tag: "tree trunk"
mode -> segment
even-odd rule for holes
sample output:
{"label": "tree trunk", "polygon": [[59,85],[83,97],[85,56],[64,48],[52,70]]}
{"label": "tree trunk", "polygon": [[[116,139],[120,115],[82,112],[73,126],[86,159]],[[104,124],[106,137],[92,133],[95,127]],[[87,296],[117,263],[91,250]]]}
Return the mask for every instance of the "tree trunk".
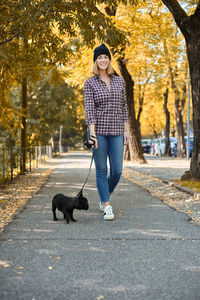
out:
{"label": "tree trunk", "polygon": [[133,81],[131,76],[127,69],[124,61],[122,58],[118,58],[117,61],[121,74],[126,84],[127,104],[128,104],[129,124],[129,142],[130,160],[132,161],[136,161],[140,163],[146,163],[146,161],[144,157],[142,148],[141,143],[141,139],[140,132],[137,120],[136,121],[134,102],[134,81]]}
{"label": "tree trunk", "polygon": [[177,156],[180,157],[185,157],[185,141],[184,136],[185,134],[183,122],[183,118],[184,110],[185,100],[181,100],[177,99],[175,101],[175,107],[176,125],[177,130],[178,144],[178,151]]}
{"label": "tree trunk", "polygon": [[23,77],[25,78],[22,78],[22,100],[21,104],[22,110],[22,119],[21,138],[21,152],[20,169],[20,173],[23,175],[26,169],[26,148],[27,130],[27,77]]}
{"label": "tree trunk", "polygon": [[21,121],[22,125],[21,132],[21,151],[20,170],[20,174],[24,174],[26,170],[26,162],[27,142],[27,99],[28,101],[27,92],[27,69],[28,49],[28,41],[26,36],[22,36],[23,46],[23,52],[22,71],[22,86],[21,103],[22,117]]}
{"label": "tree trunk", "polygon": [[128,161],[132,160],[131,159],[130,154],[129,145],[127,145],[129,144],[125,145],[124,154],[124,159]]}
{"label": "tree trunk", "polygon": [[192,94],[193,114],[193,119],[194,141],[194,145],[190,167],[190,176],[197,180],[200,180],[200,61],[199,57],[200,49],[200,4],[199,2],[193,15],[188,16],[180,5],[177,0],[162,0],[163,2],[169,9],[173,15],[177,25],[180,29],[184,36],[186,41],[187,53],[189,62],[191,85]]}
{"label": "tree trunk", "polygon": [[137,117],[136,121],[137,119],[139,133],[140,137],[140,141],[142,137],[141,136],[141,127],[140,118],[142,113],[143,107],[144,95],[140,95],[139,98],[139,107]]}
{"label": "tree trunk", "polygon": [[[200,61],[199,57],[200,49],[200,36],[198,35],[199,36],[194,36],[187,44],[187,51],[189,62],[191,78],[192,95],[193,111],[193,119],[194,141],[194,147],[192,153],[192,157],[190,166],[190,170],[191,176],[195,178],[196,179],[200,180]],[[200,15],[199,17],[199,21],[198,26],[200,32]]]}
{"label": "tree trunk", "polygon": [[[176,126],[178,142],[178,151],[177,156],[180,157],[185,157],[185,149],[184,130],[183,119],[185,102],[186,96],[186,87],[184,84],[184,88],[180,92],[180,88],[176,81],[177,81],[177,76],[176,71],[174,74],[172,71],[171,67],[169,67],[170,72],[171,84],[172,88],[174,92],[175,100],[175,110]],[[183,94],[183,96],[181,96],[181,92]]]}
{"label": "tree trunk", "polygon": [[140,136],[140,140],[141,138],[141,126],[140,119],[142,112],[143,108],[144,96],[144,92],[145,91],[141,92],[142,87],[141,89],[141,84],[139,84],[139,107],[137,115],[137,120]]}
{"label": "tree trunk", "polygon": [[164,94],[164,109],[166,117],[165,134],[165,149],[164,156],[170,156],[171,152],[170,145],[170,114],[168,108],[167,109],[168,95],[169,89],[167,88],[165,93]]}

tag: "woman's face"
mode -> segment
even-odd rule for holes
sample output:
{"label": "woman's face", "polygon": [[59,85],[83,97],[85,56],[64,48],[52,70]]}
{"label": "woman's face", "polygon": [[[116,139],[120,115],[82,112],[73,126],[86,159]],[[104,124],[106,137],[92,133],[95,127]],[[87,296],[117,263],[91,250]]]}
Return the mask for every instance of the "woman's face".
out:
{"label": "woman's face", "polygon": [[108,67],[110,60],[108,56],[104,54],[98,56],[96,62],[97,60],[97,67],[101,70],[106,70]]}

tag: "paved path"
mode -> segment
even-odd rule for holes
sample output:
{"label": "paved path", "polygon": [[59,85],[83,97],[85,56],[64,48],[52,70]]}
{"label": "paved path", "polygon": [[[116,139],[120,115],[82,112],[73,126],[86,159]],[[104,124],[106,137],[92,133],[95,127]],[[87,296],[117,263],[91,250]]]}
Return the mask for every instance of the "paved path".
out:
{"label": "paved path", "polygon": [[184,172],[189,170],[190,168],[190,161],[185,158],[184,159],[171,157],[161,157],[149,155],[145,155],[146,161],[147,159],[148,164],[134,164],[130,162],[126,162],[126,166],[130,168],[148,175],[151,175],[158,178],[166,180],[171,180],[180,179]]}
{"label": "paved path", "polygon": [[0,253],[0,262],[2,266],[0,276],[0,299],[51,300],[57,299],[78,300],[112,299],[167,300],[172,299],[189,300],[200,300],[200,227],[190,223],[187,216],[172,209],[161,202],[159,198],[153,197],[147,192],[123,178],[112,198],[116,219],[112,222],[106,222],[102,220],[102,214],[98,209],[98,198],[95,186],[95,173],[94,168],[85,189],[85,196],[89,198],[90,207],[89,211],[75,211],[76,223],[67,225],[59,213],[59,222],[52,222],[51,201],[54,194],[61,192],[70,195],[75,195],[79,190],[87,174],[90,160],[90,155],[86,153],[74,152],[57,161],[57,165],[46,184],[32,199],[23,211],[6,228],[1,236]]}

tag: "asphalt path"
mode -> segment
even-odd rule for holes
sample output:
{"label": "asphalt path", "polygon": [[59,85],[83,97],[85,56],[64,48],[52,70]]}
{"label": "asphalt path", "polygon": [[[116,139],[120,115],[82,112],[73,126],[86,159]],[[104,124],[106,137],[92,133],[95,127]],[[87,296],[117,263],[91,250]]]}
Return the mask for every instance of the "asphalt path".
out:
{"label": "asphalt path", "polygon": [[162,203],[160,199],[152,196],[146,191],[129,181],[122,178],[112,198],[112,204],[116,219],[112,222],[104,221],[98,207],[98,197],[95,185],[95,172],[94,166],[83,194],[88,198],[90,207],[88,211],[75,211],[74,216],[78,222],[67,225],[63,218],[62,214],[58,213],[58,222],[53,221],[51,209],[51,200],[56,193],[63,193],[67,195],[76,195],[81,187],[87,175],[90,162],[90,152],[72,152],[52,163],[57,165],[48,181],[26,206],[5,229],[0,238],[0,263],[1,267],[0,278],[0,299],[10,299],[14,300],[23,299],[39,300],[64,299],[70,300],[117,299],[148,299],[157,300],[181,299],[200,300],[200,227],[189,222],[187,215],[179,212]]}
{"label": "asphalt path", "polygon": [[151,175],[157,178],[164,180],[172,181],[176,179],[180,179],[183,174],[190,169],[190,159],[183,158],[165,157],[149,155],[148,154],[144,156],[148,164],[143,164],[135,163],[134,166],[132,162],[126,162],[125,165],[129,168],[147,175]]}

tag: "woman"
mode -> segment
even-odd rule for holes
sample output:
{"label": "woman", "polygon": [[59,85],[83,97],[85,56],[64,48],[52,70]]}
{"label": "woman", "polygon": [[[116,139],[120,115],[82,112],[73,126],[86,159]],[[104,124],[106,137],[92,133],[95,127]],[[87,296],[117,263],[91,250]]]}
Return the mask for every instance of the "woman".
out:
{"label": "woman", "polygon": [[[100,198],[100,210],[104,212],[103,220],[114,220],[114,215],[110,201],[110,197],[118,183],[122,174],[123,160],[123,152],[124,144],[127,144],[128,140],[128,119],[126,95],[125,87],[123,79],[112,74],[111,55],[108,48],[103,44],[94,49],[94,66],[93,70],[94,76],[85,81],[84,88],[84,98],[86,118],[86,123],[89,128],[89,143],[91,139],[95,141],[93,146],[95,166],[96,168],[96,182],[98,191]],[[107,157],[109,158],[110,168],[110,175],[107,174]]]}

